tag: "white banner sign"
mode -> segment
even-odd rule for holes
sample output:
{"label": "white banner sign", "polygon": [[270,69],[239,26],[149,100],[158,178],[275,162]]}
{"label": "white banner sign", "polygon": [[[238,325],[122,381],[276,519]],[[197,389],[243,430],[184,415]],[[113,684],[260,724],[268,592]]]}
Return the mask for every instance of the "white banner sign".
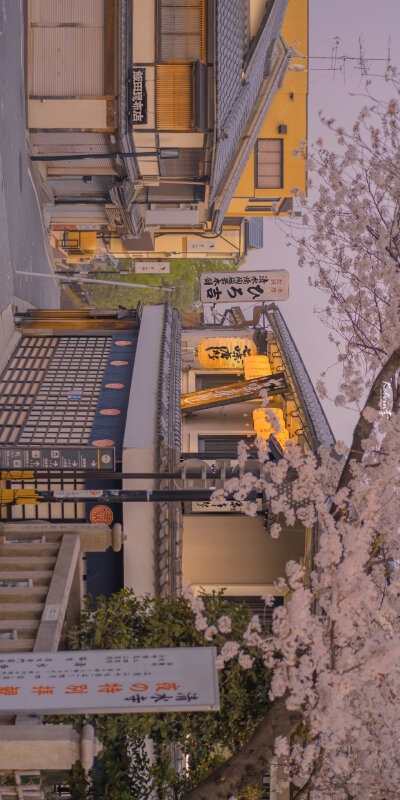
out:
{"label": "white banner sign", "polygon": [[170,261],[135,261],[135,273],[170,273]]}
{"label": "white banner sign", "polygon": [[287,270],[259,270],[257,271],[223,272],[217,272],[201,273],[200,278],[200,298],[203,303],[229,303],[233,301],[236,304],[243,302],[283,301],[289,299],[289,274]]}
{"label": "white banner sign", "polygon": [[132,713],[178,711],[206,711],[219,709],[219,691],[216,666],[216,647],[184,647],[128,650],[60,651],[53,653],[18,652],[0,655],[0,714],[14,714],[18,712],[53,713]]}

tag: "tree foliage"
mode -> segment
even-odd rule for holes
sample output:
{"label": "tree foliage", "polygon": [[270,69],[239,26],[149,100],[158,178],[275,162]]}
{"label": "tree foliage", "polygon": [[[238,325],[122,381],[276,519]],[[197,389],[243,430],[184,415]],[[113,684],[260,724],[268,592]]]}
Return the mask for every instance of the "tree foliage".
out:
{"label": "tree foliage", "polygon": [[[161,798],[180,797],[245,743],[270,704],[268,697],[270,671],[266,669],[260,653],[253,653],[254,647],[250,645],[243,651],[242,659],[245,669],[236,658],[228,658],[220,674],[221,711],[216,712],[104,715],[95,717],[96,734],[103,743],[103,750],[97,767],[86,781],[79,769],[73,770],[72,783],[75,798],[84,797],[95,800],[145,800],[153,787]],[[246,607],[229,603],[219,593],[199,599],[188,595],[195,607],[184,597],[161,599],[139,598],[126,589],[108,599],[98,597],[95,608],[90,602],[82,615],[80,626],[71,631],[69,640],[71,649],[84,649],[203,646],[211,643],[228,652],[230,641],[242,637],[251,624],[251,613]],[[189,758],[190,772],[178,771],[171,760],[171,748]],[[146,737],[150,737],[156,750],[154,763],[150,763],[144,744]],[[206,628],[202,627],[203,611],[209,623]]]}
{"label": "tree foliage", "polygon": [[[290,591],[286,607],[273,610],[273,636],[259,643],[266,667],[273,670],[269,698],[273,705],[245,747],[186,796],[185,800],[227,800],[238,795],[249,780],[261,782],[266,758],[252,758],[264,746],[270,764],[283,763],[293,786],[293,797],[322,800],[384,800],[400,798],[398,783],[400,777],[398,704],[400,692],[399,650],[400,646],[400,354],[399,283],[400,161],[400,120],[397,91],[395,99],[363,110],[349,135],[330,120],[326,124],[337,131],[338,151],[330,152],[320,141],[308,162],[309,169],[315,168],[320,185],[317,202],[305,201],[299,263],[312,269],[310,282],[327,293],[328,299],[323,315],[337,345],[343,370],[336,403],[357,402],[368,396],[344,464],[338,457],[346,454],[346,447],[338,442],[335,458],[331,452],[305,453],[292,444],[278,464],[267,464],[264,477],[230,481],[224,488],[243,501],[251,487],[264,490],[276,519],[270,531],[281,536],[296,520],[313,529],[315,554],[310,574],[299,563],[287,562],[285,575],[277,583]],[[276,743],[271,747],[271,725]],[[247,514],[255,511],[246,501]],[[220,489],[215,500],[224,498]]]}
{"label": "tree foliage", "polygon": [[[115,286],[87,284],[90,304],[94,307],[101,308],[107,307],[116,308],[120,305],[128,308],[135,307],[140,302],[146,305],[152,305],[168,301],[180,311],[192,310],[194,304],[199,298],[198,276],[203,272],[236,270],[239,265],[232,260],[224,259],[170,259],[170,274],[140,274],[134,273],[122,274],[116,269],[104,275],[104,279],[121,281],[121,286]],[[132,288],[124,287],[124,283],[135,283],[148,284],[150,289]],[[174,292],[151,289],[151,285],[163,285],[167,287],[175,287]]]}
{"label": "tree foliage", "polygon": [[317,183],[317,199],[311,203],[303,197],[303,229],[300,235],[295,231],[294,236],[299,245],[299,265],[311,268],[309,283],[327,294],[327,304],[321,311],[324,321],[331,330],[331,337],[337,346],[343,370],[336,403],[359,402],[372,379],[387,360],[400,340],[399,302],[400,298],[400,126],[397,78],[393,76],[394,97],[387,103],[375,100],[362,109],[352,129],[348,132],[328,118],[322,118],[328,128],[336,133],[337,147],[334,151],[324,146],[323,140],[319,138],[306,163],[311,173],[310,184]]}

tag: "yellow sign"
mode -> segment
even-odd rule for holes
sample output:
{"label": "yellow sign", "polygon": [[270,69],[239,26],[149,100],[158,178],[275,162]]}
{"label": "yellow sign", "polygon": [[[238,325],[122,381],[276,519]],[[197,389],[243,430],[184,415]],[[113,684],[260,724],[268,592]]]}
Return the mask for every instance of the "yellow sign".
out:
{"label": "yellow sign", "polygon": [[210,337],[200,341],[198,348],[198,358],[201,366],[216,369],[243,369],[243,361],[246,356],[254,356],[257,352],[256,346],[252,340],[238,337]]}
{"label": "yellow sign", "polygon": [[271,375],[272,372],[269,359],[266,355],[256,355],[245,356],[243,360],[245,379],[248,380],[255,378]]}
{"label": "yellow sign", "polygon": [[285,377],[283,372],[267,377],[249,380],[241,381],[226,385],[190,393],[183,394],[181,398],[181,409],[183,412],[196,411],[207,408],[240,402],[247,400],[259,398],[261,390],[267,390],[269,395],[284,393],[288,389]]}

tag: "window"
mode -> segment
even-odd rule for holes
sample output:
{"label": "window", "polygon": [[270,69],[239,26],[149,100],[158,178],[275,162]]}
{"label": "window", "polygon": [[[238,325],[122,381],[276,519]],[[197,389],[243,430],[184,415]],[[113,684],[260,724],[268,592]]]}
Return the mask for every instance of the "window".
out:
{"label": "window", "polygon": [[253,615],[257,614],[259,617],[262,625],[271,625],[272,623],[273,609],[284,604],[284,600],[283,596],[274,596],[274,603],[272,607],[267,607],[261,597],[249,595],[244,596],[240,595],[224,595],[224,599],[230,602],[240,605],[244,604]]}
{"label": "window", "polygon": [[198,391],[222,386],[244,380],[244,374],[213,372],[215,373],[197,373],[195,379],[195,390]]}
{"label": "window", "polygon": [[164,63],[173,62],[193,62],[198,60],[205,61],[205,0],[159,0],[158,8],[159,52],[159,61]]}
{"label": "window", "polygon": [[193,125],[192,98],[192,64],[181,64],[177,65],[169,64],[167,65],[157,65],[156,72],[156,97],[157,125],[158,129],[190,131]]}
{"label": "window", "polygon": [[179,158],[169,158],[160,160],[161,165],[160,174],[167,177],[186,177],[196,179],[201,178],[204,172],[203,150],[200,148],[179,148]]}
{"label": "window", "polygon": [[256,174],[255,177],[256,187],[264,189],[277,189],[283,187],[283,139],[259,139],[257,143],[255,165]]}
{"label": "window", "polygon": [[250,449],[250,453],[254,452],[256,456],[256,449],[254,446],[254,436],[247,436],[247,434],[238,434],[236,435],[203,435],[198,437],[198,451],[207,454],[218,454],[219,457],[226,456],[235,459],[237,458],[237,451],[238,443],[243,440],[249,445],[254,447]]}

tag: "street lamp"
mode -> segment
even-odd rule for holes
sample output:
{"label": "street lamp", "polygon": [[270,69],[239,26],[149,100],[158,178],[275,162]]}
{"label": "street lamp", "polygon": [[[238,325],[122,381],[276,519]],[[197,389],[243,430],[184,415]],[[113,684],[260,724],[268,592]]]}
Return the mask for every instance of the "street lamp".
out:
{"label": "street lamp", "polygon": [[57,155],[52,154],[44,155],[30,155],[31,161],[63,161],[107,158],[106,159],[117,157],[121,158],[140,157],[160,157],[161,159],[178,158],[180,154],[179,148],[158,148],[154,151],[128,152],[115,151],[107,153],[85,153],[76,153]]}

